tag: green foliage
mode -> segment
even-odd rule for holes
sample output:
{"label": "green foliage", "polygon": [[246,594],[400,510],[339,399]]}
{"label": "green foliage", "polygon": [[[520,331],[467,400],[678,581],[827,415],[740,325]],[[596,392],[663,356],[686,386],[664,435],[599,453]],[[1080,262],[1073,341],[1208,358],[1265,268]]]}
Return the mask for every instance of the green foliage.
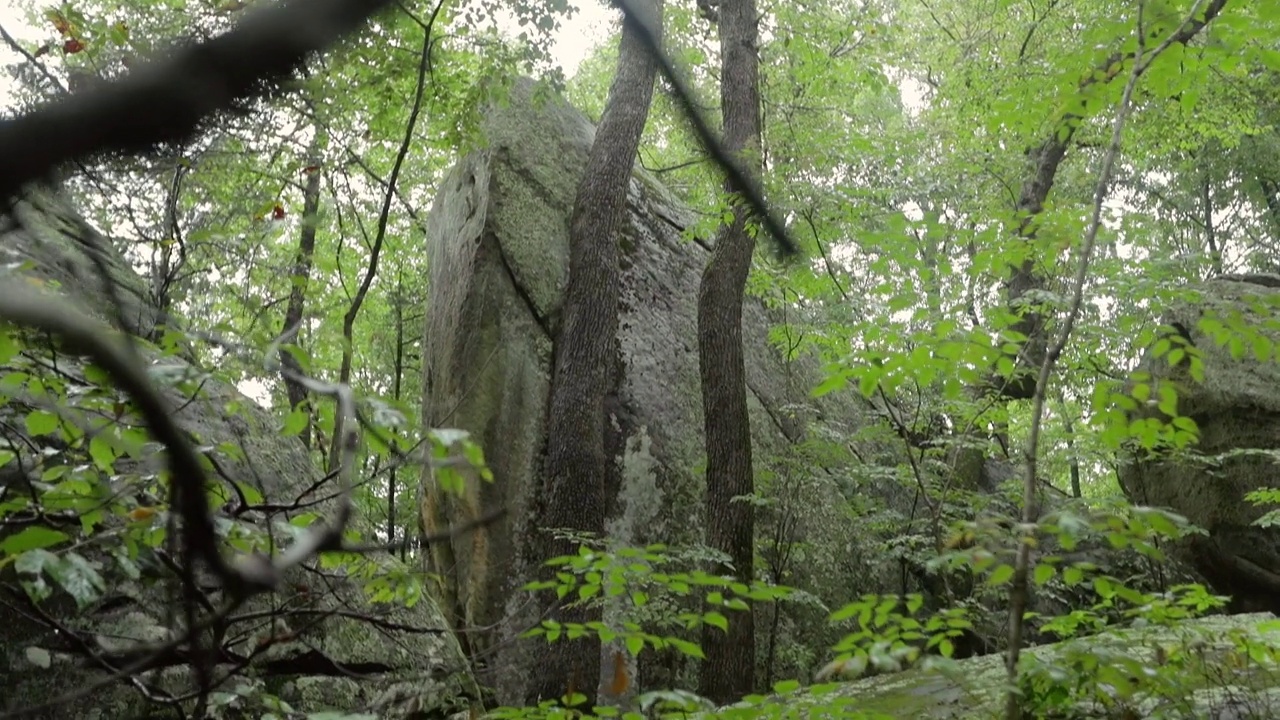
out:
{"label": "green foliage", "polygon": [[[1035,447],[1027,447],[1033,404],[991,402],[979,391],[1012,380],[1024,341],[1015,310],[1036,309],[1058,331],[1093,200],[1096,167],[1130,61],[1112,55],[1137,49],[1133,4],[906,3],[801,0],[762,7],[766,191],[813,259],[790,269],[757,263],[748,286],[780,319],[769,340],[788,360],[825,366],[813,400],[848,402],[866,411],[866,428],[821,427],[800,447],[760,462],[760,492],[750,497],[773,536],[756,544],[768,580],[738,584],[697,569],[714,559],[706,549],[626,548],[589,538],[579,554],[554,563],[554,579],[530,585],[576,603],[617,603],[615,624],[541,625],[529,633],[553,641],[593,634],[638,654],[663,650],[698,658],[694,629],[725,626],[757,602],[836,618],[837,660],[853,674],[904,666],[922,655],[950,656],[957,634],[1000,626],[1021,543],[1033,543],[1030,586],[1062,611],[1029,619],[1044,638],[1081,638],[1124,623],[1171,624],[1222,604],[1199,585],[1156,588],[1147,574],[1108,573],[1091,553],[1127,553],[1150,565],[1168,562],[1161,548],[1195,530],[1173,515],[1116,503],[1115,467],[1135,457],[1192,457],[1202,432],[1185,401],[1189,387],[1207,384],[1207,341],[1237,360],[1276,362],[1274,306],[1207,310],[1188,328],[1167,326],[1166,309],[1197,298],[1185,287],[1218,272],[1277,269],[1277,128],[1278,17],[1266,3],[1234,2],[1191,43],[1171,46],[1140,79],[1132,119],[1118,149],[1124,172],[1111,193],[1076,327],[1052,373],[1048,421]],[[94,223],[116,236],[162,306],[250,350],[203,343],[169,328],[144,346],[159,359],[192,356],[217,372],[193,372],[186,363],[154,362],[155,381],[189,396],[212,378],[247,387],[273,411],[272,433],[311,437],[313,458],[323,466],[336,424],[331,404],[288,407],[283,383],[260,362],[283,328],[280,308],[293,290],[305,290],[305,323],[283,350],[311,377],[338,377],[345,351],[365,424],[356,507],[373,522],[349,537],[371,543],[403,538],[416,523],[417,459],[448,494],[494,479],[474,438],[446,428],[418,434],[427,205],[456,154],[477,145],[480,113],[516,72],[548,69],[548,37],[572,11],[566,1],[443,5],[434,21],[428,106],[393,194],[384,187],[404,135],[424,33],[424,8],[407,7],[310,63],[305,72],[189,143],[126,162],[107,158],[70,186]],[[94,366],[67,373],[71,357],[37,337],[0,332],[0,391],[6,432],[0,446],[0,563],[38,603],[62,593],[89,610],[118,577],[152,583],[165,576],[160,551],[173,542],[168,475],[144,461],[157,450],[129,402]],[[240,17],[243,3],[196,0],[85,0],[31,13],[38,38],[27,43],[16,98],[22,104],[124,74],[171,39],[215,34]],[[1083,646],[1055,665],[1026,665],[1018,687],[1048,718],[1086,701],[1123,716],[1151,697],[1173,703],[1194,653],[1167,649],[1143,658]],[[671,96],[658,94],[640,160],[700,214],[685,235],[705,239],[723,222],[727,196]],[[1085,501],[1023,525],[1014,480],[960,477],[961,455],[1035,457],[1044,484],[1063,489],[1077,476]],[[686,68],[699,103],[712,116],[718,100],[715,35],[690,2],[667,7],[667,51]],[[424,597],[419,574],[353,553],[331,553],[320,564],[363,581],[371,600],[412,605]],[[302,511],[268,529],[228,512],[215,518],[219,541],[235,551],[265,551],[304,532],[320,515]],[[1019,199],[1035,151],[1070,127],[1076,134],[1044,205],[1030,213]],[[569,85],[570,96],[593,117],[602,113],[617,46],[604,41]],[[704,702],[678,689],[644,690],[635,709],[595,708],[598,717],[709,711]],[[247,684],[210,697],[216,711],[296,714]],[[788,717],[795,680],[715,714]],[[211,506],[253,509],[267,502],[252,484],[218,478],[207,490]],[[1190,2],[1145,2],[1146,48],[1176,28]],[[376,241],[383,242],[382,267],[346,337],[347,316]],[[866,594],[887,567],[933,588],[926,594]],[[1002,286],[1026,264],[1049,280],[1010,308]],[[850,526],[846,547],[815,547],[802,532],[807,523]],[[779,641],[805,659],[826,651],[801,630],[783,627]],[[295,275],[303,230],[317,231],[308,282]],[[246,460],[238,445],[201,446],[208,463]],[[1255,447],[1200,460],[1211,465],[1247,455],[1275,459],[1277,450]],[[317,211],[306,214],[307,178],[322,177]],[[858,718],[853,704],[832,698],[823,713]],[[517,30],[497,33],[490,18],[509,11]],[[1248,499],[1270,506],[1280,492],[1264,487]],[[236,400],[224,412],[247,423],[247,406]],[[868,587],[834,587],[848,576]],[[1276,525],[1275,509],[1255,522]],[[805,507],[810,496],[834,507]]]}
{"label": "green foliage", "polygon": [[[1280,488],[1260,488],[1246,494],[1245,499],[1255,505],[1263,506],[1280,504]],[[1256,526],[1267,528],[1280,525],[1280,510],[1269,510],[1253,522]]]}
{"label": "green foliage", "polygon": [[910,666],[919,658],[921,651],[934,651],[943,658],[951,658],[954,652],[954,640],[972,626],[962,608],[951,608],[921,621],[914,616],[923,608],[923,596],[917,595],[907,597],[867,595],[832,614],[833,622],[852,620],[857,628],[833,648],[838,656],[833,662],[841,675],[859,677],[869,670],[880,672],[896,672]]}
{"label": "green foliage", "polygon": [[[699,570],[683,572],[671,569],[710,558],[703,548],[672,554],[662,544],[639,548],[623,547],[604,552],[584,544],[577,555],[556,558],[548,562],[548,567],[557,568],[554,580],[536,581],[525,586],[526,591],[553,590],[559,599],[577,603],[599,602],[607,597],[625,600],[619,624],[609,625],[602,622],[562,624],[548,619],[525,633],[525,637],[545,637],[548,642],[594,635],[604,642],[620,641],[630,654],[637,655],[647,647],[656,650],[670,648],[690,657],[701,658],[703,653],[697,644],[675,634],[658,635],[644,628],[691,631],[708,624],[727,631],[730,613],[748,611],[748,601],[771,602],[787,597],[788,589],[757,583],[749,585]],[[699,611],[680,611],[685,599],[693,599],[702,605]]]}

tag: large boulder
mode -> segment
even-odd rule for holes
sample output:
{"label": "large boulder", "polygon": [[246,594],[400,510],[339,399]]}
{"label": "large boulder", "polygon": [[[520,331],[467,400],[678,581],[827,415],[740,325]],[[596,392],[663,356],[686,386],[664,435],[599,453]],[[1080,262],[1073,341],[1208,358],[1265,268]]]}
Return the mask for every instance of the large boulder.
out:
{"label": "large boulder", "polygon": [[[1022,653],[1023,718],[1151,718],[1259,720],[1276,717],[1280,702],[1279,662],[1280,626],[1272,615],[1263,613],[1207,617],[1164,625],[1135,623],[1133,627],[1113,627],[1099,634],[1031,648]],[[852,710],[859,717],[901,720],[985,720],[1004,716],[1007,670],[1002,653],[962,660],[932,669],[918,667],[902,672],[864,677],[818,693],[806,688],[763,700],[762,716],[837,717]]]}
{"label": "large boulder", "polygon": [[[518,644],[501,642],[519,629],[530,596],[518,590],[531,571],[518,543],[538,517],[539,466],[545,445],[552,353],[568,265],[568,223],[576,190],[595,131],[589,120],[565,102],[525,80],[515,85],[506,104],[489,113],[482,128],[488,145],[464,157],[442,183],[428,223],[430,287],[425,335],[424,417],[428,426],[467,429],[484,450],[496,481],[475,487],[465,499],[444,497],[427,478],[423,517],[429,529],[500,506],[509,510],[504,520],[481,533],[435,548],[432,570],[440,576],[440,593],[475,646],[496,646],[494,684],[510,686],[498,695],[511,700],[521,696],[504,655]],[[696,340],[696,307],[699,281],[709,255],[707,239],[685,237],[697,218],[639,165],[632,176],[621,238],[621,306],[616,359],[617,394],[609,399],[608,449],[617,463],[606,481],[613,501],[609,534],[616,541],[633,544],[700,542],[703,513],[703,426]],[[749,298],[744,309],[743,330],[751,421],[757,469],[805,436],[807,423],[816,418],[851,431],[865,421],[849,397],[831,396],[816,404],[807,398],[818,374],[802,360],[788,364],[768,340],[771,318],[761,301]],[[833,481],[797,483],[793,499],[805,508],[799,541],[808,540],[818,553],[851,553],[855,530],[843,515],[846,502]],[[845,575],[846,593],[872,591],[877,582],[858,587]]]}
{"label": "large boulder", "polygon": [[[1208,534],[1192,536],[1178,548],[1219,592],[1233,596],[1235,608],[1280,610],[1280,531],[1254,524],[1271,506],[1256,506],[1245,499],[1246,494],[1260,488],[1280,489],[1275,452],[1280,449],[1280,367],[1276,345],[1280,338],[1280,275],[1235,275],[1216,278],[1182,294],[1162,316],[1171,333],[1194,346],[1203,362],[1203,382],[1191,378],[1188,361],[1149,352],[1139,367],[1151,376],[1152,398],[1158,398],[1160,384],[1172,384],[1178,397],[1178,413],[1194,420],[1200,434],[1192,452],[1141,454],[1121,470],[1120,481],[1128,497],[1136,503],[1167,507],[1187,517]],[[1137,415],[1153,412],[1144,406]],[[1168,345],[1179,348],[1178,339]]]}
{"label": "large boulder", "polygon": [[[109,718],[187,715],[201,693],[186,642],[164,653],[152,649],[184,634],[188,602],[200,618],[215,612],[224,599],[218,584],[202,580],[185,596],[174,570],[185,560],[181,550],[164,541],[166,492],[163,448],[148,442],[124,398],[70,348],[30,332],[22,353],[0,361],[4,463],[0,463],[0,545],[17,552],[40,536],[21,533],[41,524],[68,536],[66,541],[30,551],[0,569],[0,711],[45,705],[36,718]],[[387,718],[437,718],[465,710],[476,691],[465,659],[443,616],[430,597],[407,606],[410,569],[387,554],[375,553],[339,565],[310,562],[290,573],[282,593],[254,597],[199,635],[214,692],[207,698],[220,717],[262,717],[276,696],[300,712],[369,710]],[[210,497],[220,506],[215,525],[232,547],[281,547],[293,541],[299,527],[332,511],[334,494],[297,438],[282,435],[275,418],[230,386],[199,370],[181,344],[166,351],[144,339],[155,334],[159,317],[144,283],[107,239],[100,237],[54,190],[33,189],[0,220],[0,263],[5,279],[60,290],[80,307],[138,338],[140,352],[183,428],[210,460]],[[52,409],[75,431],[50,432],[46,423],[26,422],[34,413]],[[77,441],[79,432],[108,438],[102,445]],[[369,584],[381,583],[386,599],[372,600]],[[351,528],[373,536],[359,518]]]}

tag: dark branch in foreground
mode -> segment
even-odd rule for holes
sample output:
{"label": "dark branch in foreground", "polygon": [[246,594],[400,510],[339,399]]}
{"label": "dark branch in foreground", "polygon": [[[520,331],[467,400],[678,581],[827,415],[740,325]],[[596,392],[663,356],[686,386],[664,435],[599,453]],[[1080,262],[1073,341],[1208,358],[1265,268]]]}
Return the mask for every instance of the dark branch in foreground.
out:
{"label": "dark branch in foreground", "polygon": [[201,119],[251,94],[261,80],[285,76],[310,53],[326,48],[344,34],[359,27],[373,13],[391,4],[391,0],[289,0],[251,13],[233,30],[212,40],[178,50],[171,59],[149,63],[130,76],[76,96],[60,99],[41,109],[0,124],[0,198],[12,197],[22,186],[71,161],[106,151],[138,152],[162,142],[182,140],[196,129]]}
{"label": "dark branch in foreground", "polygon": [[632,6],[630,0],[618,0],[617,4],[622,10],[625,16],[624,22],[630,23],[638,29],[637,35],[655,59],[661,72],[672,88],[678,102],[699,140],[736,187],[741,189],[743,199],[764,226],[775,242],[778,255],[785,260],[793,258],[799,254],[798,246],[786,231],[784,224],[768,206],[757,182],[743,170],[739,162],[728,151],[696,107],[691,91],[687,88],[672,62],[661,48],[656,35]]}
{"label": "dark branch in foreground", "polygon": [[[309,54],[326,48],[344,34],[357,28],[372,14],[392,4],[392,0],[287,0],[252,13],[235,29],[206,42],[181,49],[171,59],[149,63],[127,78],[106,84],[73,97],[62,98],[41,109],[0,123],[0,162],[6,169],[0,177],[0,198],[12,197],[24,184],[43,178],[65,163],[106,151],[139,152],[160,143],[182,141],[199,128],[200,120],[252,94],[263,80],[284,77]],[[742,191],[742,195],[776,243],[780,257],[793,258],[799,250],[774,212],[770,211],[757,184],[749,183],[737,160],[730,156],[694,105],[692,95],[648,27],[639,21],[628,0],[619,0],[627,21],[639,27],[639,36],[658,63],[698,137],[719,166]]]}

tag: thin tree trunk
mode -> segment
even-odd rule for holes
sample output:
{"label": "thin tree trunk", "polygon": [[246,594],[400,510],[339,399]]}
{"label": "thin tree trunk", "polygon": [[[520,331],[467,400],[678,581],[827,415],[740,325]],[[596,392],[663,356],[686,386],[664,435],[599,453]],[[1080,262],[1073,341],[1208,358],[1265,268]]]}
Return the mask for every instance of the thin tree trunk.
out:
{"label": "thin tree trunk", "polygon": [[[399,403],[402,395],[404,368],[404,327],[405,319],[403,315],[404,300],[402,271],[398,271],[396,285],[392,300],[395,317],[395,347],[393,361],[393,399]],[[393,462],[388,472],[387,543],[396,543],[398,525],[396,513],[396,495],[398,491],[397,464]],[[405,545],[401,545],[400,550],[401,559],[404,559],[406,550]]]}
{"label": "thin tree trunk", "polygon": [[[282,328],[286,331],[300,323],[304,315],[306,296],[312,267],[317,231],[322,173],[321,168],[321,132],[317,129],[316,138],[307,161],[307,179],[304,191],[304,204],[298,248],[290,276],[291,287]],[[282,376],[291,410],[296,411],[306,407],[308,393],[303,385],[289,377],[303,375],[303,369],[294,355],[282,348],[279,352],[282,369]],[[310,419],[304,426],[300,436],[306,448],[311,446],[311,424]],[[301,331],[293,339],[293,344],[301,346]]]}
{"label": "thin tree trunk", "polygon": [[[379,214],[376,233],[369,251],[369,258],[365,273],[343,317],[342,341],[343,345],[338,380],[340,384],[350,384],[354,355],[354,325],[371,286],[377,275],[380,258],[387,232],[391,206],[396,190],[401,171],[412,144],[424,97],[430,60],[433,35],[429,29],[424,29],[414,97],[405,126],[403,137],[393,163],[392,169],[386,180],[381,209]],[[341,413],[335,413],[333,440],[329,450],[328,469],[338,468],[343,449],[338,441],[343,435],[343,417]]]}
{"label": "thin tree trunk", "polygon": [[1221,251],[1218,245],[1213,216],[1212,185],[1208,158],[1202,158],[1201,177],[1201,198],[1205,244],[1209,251],[1211,266],[1214,274],[1223,274],[1223,259]]}
{"label": "thin tree trunk", "polygon": [[1075,440],[1076,436],[1073,423],[1065,399],[1060,394],[1059,403],[1062,414],[1066,438],[1069,462],[1070,489],[1072,498],[1082,498],[1080,462],[1076,454]]}
{"label": "thin tree trunk", "polygon": [[[1017,375],[997,391],[1004,399],[1030,399],[1034,396],[1036,376],[1044,361],[1047,348],[1044,314],[1034,307],[1026,307],[1035,292],[1046,288],[1047,279],[1038,265],[1035,249],[1029,247],[1025,259],[1013,268],[1006,290],[1009,306],[1021,317],[1011,328],[1027,337],[1018,356],[1016,365]],[[1056,120],[1050,132],[1042,143],[1027,152],[1027,173],[1021,186],[1016,208],[1018,223],[1015,234],[1022,240],[1031,244],[1036,237],[1040,215],[1073,140],[1074,134],[1084,121],[1080,115],[1069,111]],[[1131,53],[1117,52],[1110,55],[1079,83],[1079,89],[1083,91],[1098,83],[1107,83],[1124,70],[1127,61],[1132,62]],[[1210,0],[1204,8],[1202,17],[1182,26],[1174,37],[1174,42],[1185,43],[1191,39],[1220,13],[1228,0]],[[1148,28],[1151,33],[1166,33],[1172,28]]]}
{"label": "thin tree trunk", "polygon": [[[604,479],[614,468],[605,453],[605,400],[616,388],[619,273],[617,236],[625,216],[626,198],[640,141],[650,108],[657,65],[634,26],[628,21],[623,28],[616,74],[577,193],[570,226],[570,266],[559,334],[556,340],[543,493],[546,507],[541,527],[603,534],[607,504]],[[561,639],[535,654],[528,700],[556,699],[573,692],[583,693],[591,700],[599,685],[601,656],[598,636],[573,640]],[[544,535],[534,539],[546,559],[576,552],[571,542]],[[566,605],[553,614],[559,622],[585,622],[598,619],[599,609]],[[661,29],[662,0],[647,0],[652,29]]]}
{"label": "thin tree trunk", "polygon": [[[153,293],[161,317],[168,317],[173,305],[173,286],[180,278],[187,261],[186,241],[183,237],[179,205],[181,198],[183,180],[191,169],[189,165],[179,162],[174,164],[172,179],[167,189],[165,202],[164,241],[158,247],[159,258],[152,261],[152,277]],[[162,329],[157,327],[150,339],[154,342],[159,342]],[[177,259],[173,258],[176,250]]]}
{"label": "thin tree trunk", "polygon": [[[731,573],[742,582],[752,582],[754,566],[754,505],[733,498],[753,493],[753,466],[741,324],[743,299],[755,242],[747,227],[748,210],[740,204],[735,207],[732,224],[722,227],[701,281],[698,309],[698,342],[707,454],[706,503],[706,538],[709,545],[728,554],[733,568],[717,568],[719,573]],[[722,59],[721,97],[725,146],[730,152],[745,154],[743,164],[753,176],[759,176],[761,136],[759,70],[757,50],[758,16],[754,0],[723,0],[720,5],[719,28]],[[700,667],[699,693],[721,704],[751,693],[754,687],[755,635],[752,610],[732,614],[727,632],[706,624],[701,637],[705,659]],[[726,188],[731,194],[742,190],[726,182]]]}

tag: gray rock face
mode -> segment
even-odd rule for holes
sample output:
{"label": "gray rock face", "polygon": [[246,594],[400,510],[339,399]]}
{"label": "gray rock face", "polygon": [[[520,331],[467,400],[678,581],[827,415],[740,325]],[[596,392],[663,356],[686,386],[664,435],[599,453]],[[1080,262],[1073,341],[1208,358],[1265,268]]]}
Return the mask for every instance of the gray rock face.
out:
{"label": "gray rock face", "polygon": [[[1280,476],[1272,454],[1280,448],[1280,371],[1274,346],[1280,338],[1280,276],[1223,276],[1197,288],[1197,298],[1179,303],[1166,312],[1163,320],[1192,342],[1203,358],[1204,383],[1192,381],[1185,361],[1173,369],[1167,360],[1147,356],[1141,367],[1153,374],[1152,397],[1157,397],[1160,383],[1171,383],[1177,392],[1179,413],[1194,419],[1200,432],[1195,454],[1136,460],[1121,471],[1121,482],[1126,493],[1135,503],[1169,507],[1209,532],[1207,537],[1195,536],[1181,549],[1218,592],[1234,595],[1238,608],[1280,610],[1280,531],[1251,524],[1270,508],[1257,507],[1243,498],[1248,492],[1262,488],[1280,488]],[[1203,330],[1201,319],[1223,323],[1227,332],[1216,339]],[[1272,351],[1262,362],[1254,354],[1254,338]],[[1243,343],[1236,358],[1231,349],[1230,336]],[[1261,450],[1254,453],[1232,453],[1241,450]]]}
{"label": "gray rock face", "polygon": [[[428,597],[407,608],[402,601],[371,602],[364,586],[371,579],[408,570],[393,557],[372,553],[356,578],[330,565],[320,572],[295,569],[281,593],[253,598],[227,618],[216,639],[206,632],[202,647],[220,650],[210,668],[223,700],[250,718],[263,715],[254,698],[268,691],[302,711],[371,709],[384,718],[441,717],[465,709],[476,691],[460,649],[437,605]],[[0,711],[42,704],[109,680],[91,693],[33,716],[51,718],[122,718],[174,713],[163,698],[186,697],[188,710],[195,676],[183,656],[166,658],[128,680],[111,680],[112,668],[126,666],[135,649],[168,641],[183,625],[181,594],[161,555],[144,547],[131,558],[121,550],[123,520],[108,512],[92,539],[75,548],[105,581],[99,596],[81,608],[59,589],[41,603],[29,605],[18,581],[33,582],[33,575],[0,567],[0,588]],[[332,487],[314,484],[320,475],[296,437],[282,437],[275,419],[228,384],[203,376],[180,356],[165,356],[145,342],[139,346],[145,360],[166,368],[164,375],[196,374],[198,382],[164,386],[179,423],[217,463],[209,486],[221,487],[230,508],[240,505],[229,483],[238,483],[249,506],[218,514],[217,525],[236,537],[269,531],[276,548],[292,542],[290,523],[305,513],[332,511]],[[108,321],[117,319],[95,266],[81,255],[87,245],[102,253],[124,307],[119,320],[130,333],[147,336],[157,321],[142,279],[58,195],[41,190],[17,205],[12,217],[0,218],[0,270],[58,286],[80,306]],[[113,494],[120,498],[149,497],[144,503],[164,507],[164,486],[154,475],[164,464],[154,443],[136,457],[119,457],[108,477],[56,436],[22,432],[32,392],[8,385],[0,411],[5,446],[19,455],[0,470],[0,498],[10,518],[31,518],[23,502],[41,466],[76,465],[63,480],[82,481],[87,501]],[[91,418],[100,411],[86,380],[83,360],[63,348],[42,345],[36,337],[24,355],[0,364],[0,377],[19,371],[73,388],[62,406],[70,418]],[[214,585],[203,590],[210,609],[220,604],[221,592]],[[0,524],[0,542],[25,526]],[[73,520],[58,527],[74,536],[80,525]],[[125,412],[121,424],[140,426],[138,419]],[[166,527],[161,512],[151,520],[160,531]],[[45,510],[54,518],[67,516],[67,510]],[[368,531],[358,520],[352,529]]]}
{"label": "gray rock face", "polygon": [[[434,560],[463,627],[485,629],[517,616],[529,597],[518,590],[530,567],[515,544],[537,517],[538,468],[544,447],[553,341],[567,269],[568,225],[576,187],[595,132],[589,121],[559,98],[541,98],[529,82],[513,89],[509,105],[490,114],[485,126],[488,146],[465,157],[444,182],[429,221],[430,292],[426,330],[425,419],[430,426],[465,428],[482,446],[497,481],[463,501],[440,498],[427,478],[426,523],[440,525],[477,510],[503,506],[509,510],[504,523],[440,550]],[[637,166],[629,188],[628,213],[621,235],[622,291],[617,356],[618,392],[607,407],[613,433],[607,441],[617,462],[616,474],[607,480],[615,498],[610,535],[626,543],[700,542],[702,521],[703,425],[696,341],[696,305],[700,278],[709,254],[704,242],[682,236],[695,220],[650,174]],[[744,311],[744,343],[756,458],[766,457],[801,437],[813,412],[856,425],[861,419],[846,399],[828,398],[815,404],[806,397],[817,376],[803,362],[788,366],[766,338],[771,322],[760,302],[749,298]],[[833,484],[815,483],[801,491],[815,525],[827,513],[838,534],[816,540],[828,548],[847,548],[852,528],[838,517],[845,502]],[[472,641],[488,645],[520,629],[508,626],[488,638],[471,634]]]}

